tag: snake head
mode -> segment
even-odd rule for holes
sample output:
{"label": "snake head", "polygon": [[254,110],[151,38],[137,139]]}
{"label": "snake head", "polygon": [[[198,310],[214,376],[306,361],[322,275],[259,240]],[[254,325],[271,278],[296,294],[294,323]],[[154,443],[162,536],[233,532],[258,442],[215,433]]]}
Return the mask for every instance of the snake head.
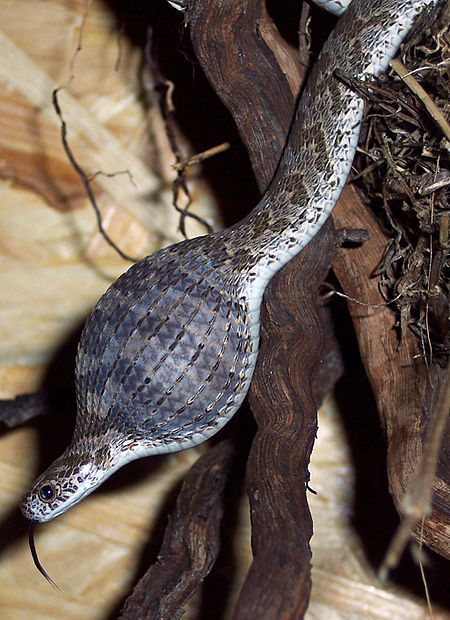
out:
{"label": "snake head", "polygon": [[119,467],[123,464],[122,453],[114,449],[114,445],[108,446],[102,441],[99,447],[73,444],[42,474],[36,480],[25,496],[21,505],[21,509],[24,516],[32,521],[39,522],[48,521],[58,516],[80,501],[95,489]]}

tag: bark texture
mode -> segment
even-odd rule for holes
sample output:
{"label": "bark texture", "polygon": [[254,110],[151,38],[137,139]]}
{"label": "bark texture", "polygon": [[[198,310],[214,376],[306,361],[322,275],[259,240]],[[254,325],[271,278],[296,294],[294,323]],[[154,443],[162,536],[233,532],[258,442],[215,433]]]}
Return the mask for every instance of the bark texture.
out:
{"label": "bark texture", "polygon": [[[248,459],[246,480],[251,509],[253,562],[242,590],[234,618],[300,618],[307,608],[311,582],[309,541],[312,534],[312,524],[306,498],[309,459],[317,427],[315,406],[311,388],[317,369],[324,358],[323,335],[331,326],[320,322],[317,291],[333,260],[337,241],[330,222],[304,252],[277,274],[266,291],[263,315],[262,346],[250,392],[250,404],[259,427]],[[196,0],[190,3],[185,19],[196,55],[211,84],[233,116],[242,140],[247,147],[259,187],[263,191],[272,177],[282,150],[293,113],[295,100],[305,73],[291,49],[283,40],[265,10],[263,1]],[[399,351],[395,329],[396,317],[389,307],[374,309],[350,303],[350,311],[365,368],[371,384],[387,439],[390,490],[398,507],[416,471],[422,454],[424,436],[445,371],[432,367],[430,376],[421,359],[412,333]],[[339,229],[350,225],[369,230],[371,241],[358,248],[340,250],[333,267],[345,294],[366,303],[381,304],[376,281],[370,276],[383,251],[383,233],[364,207],[355,190],[347,187],[336,211],[336,222]],[[434,488],[433,511],[424,524],[424,541],[443,555],[449,554],[449,516],[448,445],[443,445]],[[190,505],[194,514],[201,509],[194,497]],[[334,341],[326,353],[332,358],[336,354]],[[206,530],[194,544],[203,547]],[[176,560],[168,569],[173,573],[179,570]],[[161,611],[151,617],[166,617]]]}

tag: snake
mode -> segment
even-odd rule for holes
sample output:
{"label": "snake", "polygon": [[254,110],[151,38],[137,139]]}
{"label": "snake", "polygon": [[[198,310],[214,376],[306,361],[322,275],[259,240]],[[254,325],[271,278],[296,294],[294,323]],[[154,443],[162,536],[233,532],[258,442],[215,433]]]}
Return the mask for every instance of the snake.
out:
{"label": "snake", "polygon": [[[441,0],[353,0],[348,7],[346,0],[322,0],[318,3],[342,16],[318,56],[300,98],[276,173],[257,206],[242,220],[225,230],[186,240],[159,250],[134,264],[111,285],[94,308],[83,329],[76,358],[76,390],[77,414],[73,438],[64,453],[35,481],[20,505],[23,513],[31,522],[30,545],[37,568],[51,581],[36,557],[32,532],[35,524],[56,518],[84,498],[126,463],[142,457],[187,449],[209,439],[229,421],[247,394],[258,354],[260,327],[260,311],[265,289],[275,273],[306,246],[327,220],[346,182],[353,160],[359,135],[364,105],[363,99],[338,77],[338,73],[366,82],[383,73],[418,17]],[[175,8],[186,9],[186,0],[171,0]]]}

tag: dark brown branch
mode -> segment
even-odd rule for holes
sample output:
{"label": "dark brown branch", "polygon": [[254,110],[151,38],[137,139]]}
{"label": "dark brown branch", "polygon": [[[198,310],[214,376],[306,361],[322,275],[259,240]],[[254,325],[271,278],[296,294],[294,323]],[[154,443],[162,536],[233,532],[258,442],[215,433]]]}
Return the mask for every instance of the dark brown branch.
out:
{"label": "dark brown branch", "polygon": [[[413,332],[407,331],[400,348],[396,329],[397,316],[390,306],[384,304],[378,288],[379,278],[372,278],[371,275],[388,241],[375,220],[363,206],[355,190],[347,186],[333,217],[338,227],[351,220],[354,226],[363,226],[369,231],[370,239],[363,247],[339,251],[333,268],[346,295],[367,304],[374,304],[373,308],[349,302],[349,309],[359,342],[361,357],[371,384],[386,437],[388,450],[387,461],[391,492],[398,508],[413,479],[421,460],[424,437],[438,397],[444,371],[437,366],[427,369]],[[448,432],[441,450],[440,463],[434,485],[433,512],[425,519],[423,531],[424,540],[431,548],[449,558],[450,520],[450,492],[448,463],[449,443]]]}
{"label": "dark brown branch", "polygon": [[[172,203],[177,212],[180,214],[179,227],[182,235],[187,239],[186,224],[186,219],[189,218],[198,222],[205,227],[207,233],[212,233],[213,229],[205,219],[188,210],[192,203],[192,199],[187,182],[186,171],[188,164],[183,157],[181,151],[176,134],[175,127],[175,109],[172,98],[174,85],[171,81],[166,79],[162,73],[154,57],[153,42],[153,29],[150,25],[147,30],[147,42],[145,48],[145,58],[151,69],[155,80],[155,88],[159,93],[160,108],[165,125],[166,135],[173,155],[176,163],[174,167],[177,175],[172,185]],[[186,205],[182,208],[179,203],[180,192],[186,197]]]}
{"label": "dark brown branch", "polygon": [[183,607],[210,571],[216,559],[220,546],[219,532],[223,509],[223,495],[230,471],[236,461],[237,453],[232,443],[225,441],[217,445],[195,463],[182,485],[174,513],[170,516],[163,543],[157,561],[137,584],[132,594],[127,600],[120,618],[124,620],[175,620],[183,614]]}
{"label": "dark brown branch", "polygon": [[[323,357],[322,341],[323,333],[317,302],[317,292],[331,265],[335,241],[333,235],[324,231],[310,245],[304,253],[274,278],[267,291],[263,322],[262,346],[250,393],[251,408],[259,426],[249,459],[246,479],[251,509],[253,562],[241,592],[234,618],[300,618],[307,609],[310,590],[310,541],[312,525],[306,498],[309,459],[316,432],[316,412],[311,387],[315,373]],[[300,69],[291,50],[281,38],[265,11],[263,2],[233,0],[226,3],[226,9],[221,2],[197,2],[188,17],[194,49],[212,85],[232,114],[250,156],[259,187],[263,190],[271,179],[283,147],[294,109],[294,99],[291,88],[297,92],[300,81]],[[277,65],[281,60],[284,71]]]}
{"label": "dark brown branch", "polygon": [[[331,263],[329,235],[324,234],[298,262],[304,265],[301,269],[292,264],[277,278],[269,311],[269,333],[276,329],[279,348],[276,352],[267,347],[262,359],[262,370],[257,373],[254,390],[260,391],[262,402],[268,403],[267,385],[257,382],[266,375],[266,360],[277,360],[272,388],[280,381],[281,392],[271,393],[278,406],[271,404],[272,416],[264,415],[265,407],[259,413],[261,428],[249,465],[248,481],[252,488],[250,496],[253,513],[253,547],[256,558],[249,576],[249,583],[243,591],[237,613],[247,617],[261,617],[261,595],[267,595],[268,580],[257,577],[269,569],[274,577],[268,614],[290,609],[296,617],[307,608],[310,588],[310,551],[311,521],[306,501],[307,468],[316,430],[316,414],[311,389],[312,379],[323,355],[321,344],[323,331],[317,313],[317,289]],[[293,100],[289,85],[276,60],[281,58],[293,67],[294,88],[298,87],[298,63],[263,10],[263,3],[252,2],[244,7],[241,2],[227,2],[225,15],[222,2],[195,2],[195,12],[190,14],[191,35],[202,65],[214,86],[232,106],[232,114],[239,112],[243,127],[238,127],[253,156],[259,184],[262,190],[270,179],[279,157],[292,116]],[[183,487],[185,492],[177,501],[177,512],[168,529],[158,563],[151,568],[126,605],[124,617],[132,617],[139,608],[139,616],[156,618],[175,617],[211,566],[209,562],[201,572],[192,570],[188,552],[179,541],[183,531],[192,531],[187,523],[203,513],[203,488],[195,484],[194,471]],[[329,387],[331,378],[341,374],[342,362],[336,352],[335,341],[331,336],[328,341],[334,343],[334,355],[330,356],[330,373],[317,378],[313,395],[320,400]],[[217,549],[218,541],[208,529],[197,529],[191,547]],[[222,502],[221,486],[205,479],[206,491],[220,514]],[[257,107],[258,113],[253,133],[246,123],[247,109]],[[271,100],[257,88],[268,79],[275,94]],[[285,373],[285,349],[292,351],[292,377]],[[302,315],[307,328],[300,338],[293,328]],[[281,81],[286,82],[285,101],[281,106],[278,89]],[[280,435],[271,433],[267,442],[267,428],[280,428]],[[267,540],[273,536],[270,555],[264,552]],[[267,492],[278,477],[275,497]],[[283,305],[280,300],[286,296],[286,287],[293,297]],[[296,364],[299,357],[309,361],[301,369]],[[320,260],[315,248],[319,245],[323,250]],[[289,582],[291,595],[286,597],[286,587]],[[261,476],[266,480],[267,488],[260,484]],[[272,509],[277,509],[277,519],[273,518]],[[282,401],[284,406],[283,413],[279,408]],[[247,60],[243,70],[242,58]],[[273,422],[279,417],[279,426]]]}
{"label": "dark brown branch", "polygon": [[307,609],[311,584],[309,541],[312,535],[312,524],[306,495],[309,478],[308,465],[317,430],[316,411],[311,386],[321,359],[324,333],[318,306],[318,290],[330,267],[334,252],[334,235],[329,223],[299,257],[292,261],[272,279],[263,314],[263,338],[250,396],[251,408],[258,425],[258,431],[253,443],[248,463],[246,481],[251,506],[253,562],[240,596],[235,614],[235,619],[260,618],[301,618]]}
{"label": "dark brown branch", "polygon": [[19,426],[31,419],[38,416],[47,414],[50,408],[50,394],[46,391],[38,391],[40,392],[19,395],[12,399],[0,401],[0,422],[3,422],[7,427],[12,428]]}
{"label": "dark brown branch", "polygon": [[[289,265],[274,280],[266,295],[267,309],[264,313],[263,347],[251,391],[251,400],[260,429],[249,460],[247,479],[252,512],[252,542],[255,559],[240,597],[235,617],[301,617],[307,605],[310,585],[309,571],[311,523],[306,501],[307,468],[316,425],[316,419],[309,386],[320,356],[321,332],[312,300],[316,296],[317,282],[324,276],[334,242],[324,233],[313,242],[297,263]],[[241,136],[249,151],[259,185],[262,191],[271,178],[280,154],[293,111],[300,75],[298,65],[289,49],[281,40],[259,2],[196,0],[191,6],[186,18],[197,55],[212,84],[235,118]],[[396,367],[397,360],[385,355],[382,376],[373,372],[380,364],[368,342],[384,342],[385,328],[393,338],[392,324],[365,324],[363,313],[352,313],[364,360],[385,425],[389,444],[389,471],[394,497],[399,499],[421,452],[422,438],[415,415],[422,403],[430,403],[430,397],[422,390],[410,385]],[[356,261],[344,282],[344,293],[366,302],[364,291],[374,256],[363,249],[361,262]],[[409,407],[416,398],[415,411],[410,420],[413,431],[409,441],[406,420],[397,420],[398,402],[405,395]],[[179,584],[177,558],[170,558],[174,561],[164,567],[171,583]],[[352,210],[343,201],[340,226],[355,225]],[[304,325],[310,320],[311,330],[295,334],[293,324]],[[382,389],[386,373],[392,376],[391,393]],[[303,305],[292,292],[298,290],[311,302]],[[199,508],[198,498],[193,498],[191,507],[194,512]],[[204,545],[204,530],[194,545]],[[182,579],[191,580],[189,571],[183,573]],[[417,372],[409,363],[408,373]],[[445,459],[441,459],[439,467],[445,467]],[[312,271],[309,261],[312,256],[314,264]],[[172,529],[170,535],[176,538],[177,532]],[[367,229],[365,218],[360,225]]]}
{"label": "dark brown branch", "polygon": [[[269,148],[283,143],[283,139],[275,138],[270,145],[264,142],[264,136],[279,136],[286,118],[290,118],[293,110],[293,98],[289,90],[290,86],[284,76],[289,73],[293,84],[299,84],[293,75],[295,64],[288,62],[283,68],[281,80],[277,79],[274,86],[271,76],[276,74],[263,64],[262,73],[253,78],[257,62],[245,64],[247,44],[254,43],[255,26],[251,22],[243,24],[244,17],[240,12],[241,3],[227,2],[227,16],[212,13],[204,19],[205,8],[198,8],[199,2],[195,6],[195,20],[191,20],[191,24],[201,20],[196,33],[192,35],[194,46],[212,83],[233,115],[243,140],[248,148],[260,186],[264,188],[274,169],[279,147]],[[420,354],[414,344],[414,334],[408,334],[410,352],[415,349],[416,353],[406,357],[408,378],[396,352],[398,344],[394,330],[395,315],[388,309],[389,322],[367,325],[361,315],[354,319],[364,361],[375,395],[383,393],[385,401],[378,400],[380,415],[388,431],[388,471],[394,499],[398,505],[411,480],[411,476],[420,464],[424,431],[433,411],[433,404],[439,391],[439,368],[433,368],[431,380],[424,366],[418,367],[417,360]],[[448,447],[443,443],[435,488],[433,515],[425,521],[425,541],[444,556],[448,554],[449,471],[442,465],[448,461]],[[374,265],[374,254],[365,247],[359,251],[362,257],[361,264],[350,267],[353,254],[347,252],[347,269],[350,277],[345,278],[344,291],[347,295],[365,301],[364,289]],[[227,41],[237,54],[230,54],[234,60],[216,56],[218,32],[221,41]],[[353,210],[342,200],[339,225],[343,227],[355,222]],[[387,334],[391,342],[387,355],[382,355],[383,363],[370,347],[369,342],[384,342]],[[264,13],[258,2],[253,2],[251,7],[245,5],[243,13],[258,21],[264,19]],[[389,390],[384,389],[386,371],[393,377]],[[245,77],[241,79],[238,67],[244,58]],[[411,381],[421,383],[420,391],[410,390]],[[354,195],[360,213],[364,213],[363,204]],[[260,156],[263,152],[265,171],[261,170]],[[434,394],[424,388],[434,384]],[[270,299],[272,292],[270,286],[265,298]],[[366,228],[364,216],[360,223],[361,228]],[[399,410],[405,412],[405,418],[398,417]],[[263,42],[259,41],[256,46],[260,52]],[[284,101],[284,106],[274,104],[277,100]],[[279,44],[279,39],[275,34],[271,39]],[[235,93],[243,93],[244,103]],[[239,31],[243,32],[244,43],[239,38]],[[258,374],[253,383],[253,391],[258,381]],[[412,421],[412,433],[406,430]],[[440,513],[437,517],[436,506],[440,506]],[[279,60],[283,55],[272,54]],[[265,414],[271,417],[270,407]],[[256,104],[247,106],[246,100]],[[266,23],[267,28],[273,32],[273,28]],[[280,88],[285,96],[280,97]],[[272,112],[280,118],[274,119]],[[377,259],[383,254],[381,249]],[[425,418],[420,417],[425,410]]]}
{"label": "dark brown branch", "polygon": [[72,166],[77,173],[82,183],[92,207],[96,216],[98,228],[100,233],[105,240],[117,253],[123,259],[130,262],[136,262],[137,258],[132,257],[123,252],[110,237],[104,228],[100,211],[91,186],[91,180],[82,168],[76,159],[69,145],[67,138],[67,126],[62,114],[58,99],[58,93],[59,89],[55,89],[52,94],[52,101],[54,109],[60,120],[61,124],[61,138],[64,150]]}
{"label": "dark brown branch", "polygon": [[243,142],[248,150],[257,182],[262,192],[266,188],[272,177],[280,156],[293,115],[294,102],[292,92],[298,92],[303,73],[297,56],[281,37],[267,13],[264,2],[251,0],[233,0],[225,2],[195,0],[190,7],[186,17],[196,55],[215,91],[232,114]]}

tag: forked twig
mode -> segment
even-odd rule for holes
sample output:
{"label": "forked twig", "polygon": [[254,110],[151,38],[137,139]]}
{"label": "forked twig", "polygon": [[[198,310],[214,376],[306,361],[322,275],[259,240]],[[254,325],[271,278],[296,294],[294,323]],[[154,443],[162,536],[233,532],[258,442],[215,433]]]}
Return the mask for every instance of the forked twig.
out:
{"label": "forked twig", "polygon": [[53,106],[61,122],[61,136],[63,147],[68,158],[74,169],[79,176],[96,215],[97,223],[99,231],[107,243],[125,260],[132,262],[137,262],[136,258],[130,256],[121,250],[108,234],[103,226],[101,213],[96,201],[93,191],[91,187],[89,178],[75,158],[67,140],[67,126],[62,114],[58,99],[58,95],[59,87],[52,92],[52,100]]}

